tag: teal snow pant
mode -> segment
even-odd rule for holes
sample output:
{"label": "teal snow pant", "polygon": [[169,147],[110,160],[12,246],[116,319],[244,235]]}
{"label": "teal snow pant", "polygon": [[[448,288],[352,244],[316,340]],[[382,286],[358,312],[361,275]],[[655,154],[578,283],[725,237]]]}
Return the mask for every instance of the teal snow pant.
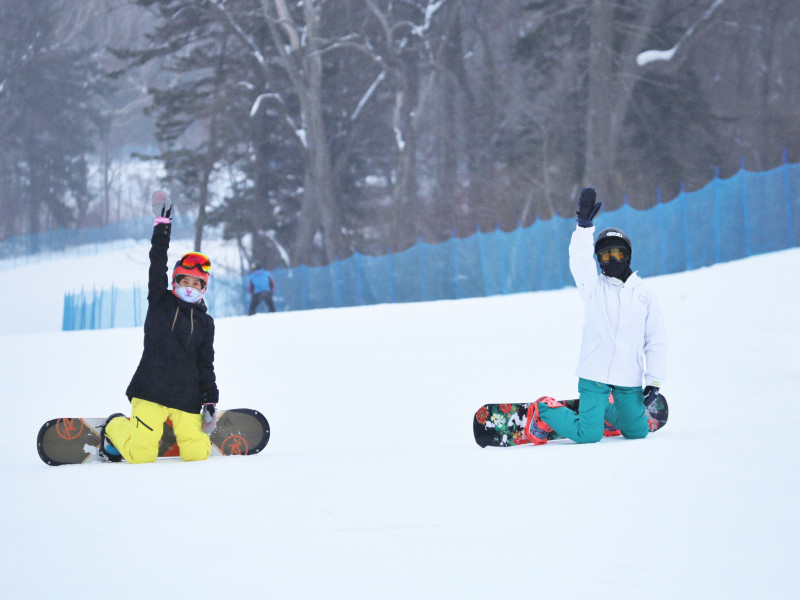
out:
{"label": "teal snow pant", "polygon": [[[615,428],[619,429],[623,436],[633,439],[644,438],[650,432],[644,405],[643,391],[641,387],[627,387],[610,385],[581,378],[579,382],[579,391],[580,405],[578,414],[565,407],[551,408],[540,402],[539,409],[540,417],[559,435],[579,443],[592,443],[602,440],[604,429],[604,421],[608,421]],[[609,405],[609,394],[613,395],[614,403]]]}

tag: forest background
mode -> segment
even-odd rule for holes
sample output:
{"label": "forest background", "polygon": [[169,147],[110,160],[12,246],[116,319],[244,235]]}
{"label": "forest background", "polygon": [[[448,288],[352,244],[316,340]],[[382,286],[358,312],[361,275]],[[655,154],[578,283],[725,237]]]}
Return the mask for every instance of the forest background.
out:
{"label": "forest background", "polygon": [[404,250],[420,240],[435,242],[498,228],[509,231],[555,215],[570,216],[580,187],[593,185],[610,211],[626,202],[640,210],[739,170],[763,171],[800,156],[800,2],[775,0],[304,0],[0,0],[0,240],[49,230],[99,227],[143,215],[156,185],[169,190],[179,213],[193,217],[195,250],[202,251],[204,236],[211,230],[238,244],[243,266],[255,260],[270,268],[326,264],[357,252],[374,255]]}

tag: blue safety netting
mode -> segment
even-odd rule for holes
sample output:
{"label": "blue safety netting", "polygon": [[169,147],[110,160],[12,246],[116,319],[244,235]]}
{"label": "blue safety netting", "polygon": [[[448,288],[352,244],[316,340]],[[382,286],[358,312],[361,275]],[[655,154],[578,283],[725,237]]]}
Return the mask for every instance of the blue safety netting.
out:
{"label": "blue safety netting", "polygon": [[[278,311],[465,298],[561,288],[574,284],[568,266],[568,248],[576,219],[557,217],[511,231],[478,232],[466,238],[453,238],[441,244],[418,243],[405,251],[381,256],[355,255],[322,267],[300,267],[272,271],[276,283],[275,302]],[[800,165],[786,164],[770,171],[753,173],[742,170],[730,179],[715,178],[707,185],[641,212],[626,204],[614,212],[602,212],[595,221],[597,230],[612,226],[625,230],[633,244],[632,267],[645,277],[683,271],[796,246],[800,237]],[[146,309],[146,289],[111,290],[67,294],[64,301],[63,330],[86,329],[141,325]],[[214,276],[205,299],[214,318],[246,314],[249,302],[246,277],[225,278]]]}

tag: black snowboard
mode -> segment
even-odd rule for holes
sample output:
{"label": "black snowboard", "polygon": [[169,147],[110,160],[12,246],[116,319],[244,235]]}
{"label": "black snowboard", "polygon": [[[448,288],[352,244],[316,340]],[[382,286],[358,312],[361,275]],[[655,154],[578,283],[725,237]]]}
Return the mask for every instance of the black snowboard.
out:
{"label": "black snowboard", "polygon": [[[48,421],[41,427],[37,439],[37,448],[40,458],[49,465],[81,464],[106,460],[99,454],[100,439],[99,430],[107,418],[61,418]],[[252,455],[261,452],[269,441],[270,429],[267,419],[258,411],[251,409],[231,409],[217,411],[217,427],[210,435],[211,445],[211,456]],[[159,447],[159,457],[169,457],[180,456],[171,423],[168,419],[164,426],[164,430]]]}
{"label": "black snowboard", "polygon": [[[530,443],[523,433],[527,422],[527,413],[530,403],[518,403],[516,404],[488,404],[481,407],[475,414],[473,420],[473,432],[476,443],[482,447],[493,446],[500,447],[524,445]],[[659,430],[667,423],[669,412],[666,398],[660,394],[650,405],[645,407],[651,432]],[[611,408],[607,412],[606,430],[604,435],[609,437],[620,435],[619,431],[613,428],[609,415]],[[563,401],[565,405],[575,412],[579,412],[579,399]],[[561,439],[554,431],[548,435],[548,441],[552,440]]]}

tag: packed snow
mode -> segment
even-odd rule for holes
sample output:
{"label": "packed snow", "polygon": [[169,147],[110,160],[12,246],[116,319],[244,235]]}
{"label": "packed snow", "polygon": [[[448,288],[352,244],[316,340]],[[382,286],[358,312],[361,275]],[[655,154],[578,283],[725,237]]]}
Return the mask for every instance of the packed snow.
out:
{"label": "packed snow", "polygon": [[[124,391],[141,355],[142,329],[60,332],[63,291],[146,281],[147,243],[130,244],[103,252],[0,267],[5,286],[0,298],[4,434],[0,440],[2,536],[0,540],[0,594],[5,598],[247,598],[754,598],[790,598],[800,583],[794,557],[800,532],[800,479],[794,466],[800,447],[800,316],[800,248],[648,280],[662,304],[670,334],[669,378],[662,389],[671,406],[666,428],[638,442],[615,438],[587,446],[559,440],[542,447],[480,449],[473,441],[470,420],[482,403],[528,401],[543,395],[574,398],[583,306],[575,289],[466,300],[242,316],[217,320],[216,365],[222,407],[255,407],[269,418],[273,436],[264,452],[254,457],[222,457],[195,464],[168,458],[149,465],[108,464],[50,467],[40,461],[34,444],[40,424],[54,417],[99,417],[130,409]],[[212,259],[228,249],[208,247]]]}

